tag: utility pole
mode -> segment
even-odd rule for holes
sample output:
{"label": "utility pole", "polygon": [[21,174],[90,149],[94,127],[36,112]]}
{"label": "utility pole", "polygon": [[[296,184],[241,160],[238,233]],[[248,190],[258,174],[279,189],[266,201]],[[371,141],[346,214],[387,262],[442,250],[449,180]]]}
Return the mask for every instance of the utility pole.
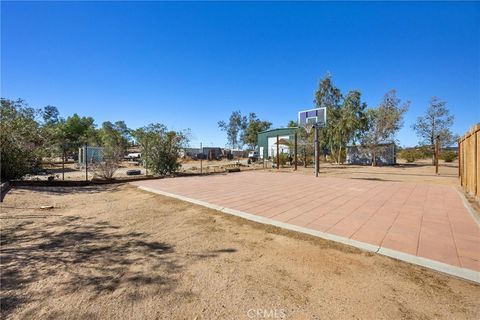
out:
{"label": "utility pole", "polygon": [[318,169],[318,173],[320,173],[320,139],[317,135],[317,157]]}
{"label": "utility pole", "polygon": [[201,155],[200,160],[200,174],[202,174],[203,168],[203,145],[201,141],[200,146],[200,151]]}

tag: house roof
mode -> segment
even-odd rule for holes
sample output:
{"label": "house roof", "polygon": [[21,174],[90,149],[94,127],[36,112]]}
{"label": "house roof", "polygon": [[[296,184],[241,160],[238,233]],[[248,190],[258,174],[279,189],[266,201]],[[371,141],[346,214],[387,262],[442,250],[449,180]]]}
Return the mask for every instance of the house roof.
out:
{"label": "house roof", "polygon": [[297,127],[284,127],[280,128],[276,128],[263,131],[259,132],[259,134],[262,133],[267,133],[276,131],[285,130],[296,130],[299,128]]}

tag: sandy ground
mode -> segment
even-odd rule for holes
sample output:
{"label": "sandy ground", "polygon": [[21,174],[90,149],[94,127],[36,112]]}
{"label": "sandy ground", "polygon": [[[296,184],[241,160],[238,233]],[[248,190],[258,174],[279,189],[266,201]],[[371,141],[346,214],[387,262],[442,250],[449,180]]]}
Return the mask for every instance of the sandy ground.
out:
{"label": "sandy ground", "polygon": [[[197,161],[189,160],[181,160],[181,168],[179,171],[183,173],[204,173],[211,173],[224,172],[227,167],[234,165],[240,166],[242,170],[249,170],[263,168],[263,166],[257,163],[248,165],[248,159],[239,159],[237,160],[231,160],[211,161],[203,160],[202,163],[198,160]],[[75,163],[66,163],[64,173],[61,164],[49,164],[44,166],[45,171],[47,169],[50,174],[29,175],[24,178],[30,180],[47,180],[49,175],[53,175],[56,180],[61,180],[63,176],[64,180],[85,180],[86,176],[85,169],[79,169]],[[122,162],[114,175],[114,178],[120,178],[127,177],[126,172],[131,169],[140,169],[142,176],[147,173],[144,167],[137,165],[133,162]],[[100,178],[90,166],[88,176],[89,179],[96,178]]]}
{"label": "sandy ground", "polygon": [[[347,165],[339,165],[327,163],[320,163],[320,175],[341,178],[374,180],[387,181],[421,182],[430,183],[436,183],[454,185],[459,185],[458,172],[458,162],[448,163],[440,161],[439,168],[439,174],[435,174],[435,167],[431,164],[431,160],[420,160],[414,163],[406,163],[400,160],[396,166],[379,166],[375,167],[369,166]],[[303,174],[314,174],[314,170],[313,166],[306,168],[298,166],[298,171],[293,171],[293,168],[281,168],[278,171],[293,172]],[[271,171],[277,171],[276,169],[268,169]]]}
{"label": "sandy ground", "polygon": [[[455,185],[459,185],[458,172],[458,162],[448,163],[440,162],[439,175],[435,174],[435,167],[431,165],[431,160],[426,159],[411,163],[406,163],[400,159],[398,165],[378,167],[350,165],[340,165],[321,162],[320,173],[323,176],[328,176],[344,178],[390,181],[405,181],[416,182],[437,183]],[[248,159],[242,159],[238,160],[205,161],[182,160],[182,166],[180,172],[191,173],[200,173],[200,168],[202,165],[202,173],[207,173],[224,172],[227,166],[239,164],[242,171],[249,170],[264,169],[272,171],[291,172],[302,174],[313,174],[313,165],[306,168],[299,166],[297,171],[293,171],[293,167],[287,166],[278,170],[272,168],[272,161],[266,161],[265,165],[262,163],[256,163],[248,164]],[[85,171],[77,169],[74,164],[67,164],[65,172],[65,180],[85,180]],[[145,169],[140,166],[136,166],[132,163],[124,162],[114,175],[118,178],[126,177],[126,171],[132,169],[140,169],[142,174],[145,174]],[[62,168],[60,164],[46,167],[47,169],[57,177],[54,179],[62,179]],[[49,175],[32,175],[27,179],[42,180],[46,180]],[[90,171],[89,178],[94,178],[94,173]]]}
{"label": "sandy ground", "polygon": [[[266,319],[334,319],[478,319],[480,315],[480,286],[419,267],[323,240],[254,223],[191,204],[141,191],[129,185],[110,185],[67,189],[57,188],[13,189],[7,194],[1,207],[1,318],[16,319],[161,319]],[[54,205],[50,210],[38,209],[43,205]]]}

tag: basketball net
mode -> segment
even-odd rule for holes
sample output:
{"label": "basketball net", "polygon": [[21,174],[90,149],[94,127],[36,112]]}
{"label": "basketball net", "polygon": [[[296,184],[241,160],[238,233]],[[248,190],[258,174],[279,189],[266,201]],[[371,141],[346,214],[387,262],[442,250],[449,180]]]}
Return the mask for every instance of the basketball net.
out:
{"label": "basketball net", "polygon": [[311,134],[310,133],[312,130],[314,126],[314,124],[312,123],[306,123],[304,127],[307,133],[307,134]]}

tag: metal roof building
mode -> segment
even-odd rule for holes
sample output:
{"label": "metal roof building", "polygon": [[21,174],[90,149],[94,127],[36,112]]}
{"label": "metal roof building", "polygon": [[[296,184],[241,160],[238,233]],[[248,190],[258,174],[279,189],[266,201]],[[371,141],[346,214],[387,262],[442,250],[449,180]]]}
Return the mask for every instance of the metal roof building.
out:
{"label": "metal roof building", "polygon": [[259,152],[260,158],[270,158],[275,156],[277,147],[276,148],[277,135],[280,141],[279,145],[279,153],[290,153],[290,149],[287,142],[291,141],[293,143],[295,132],[299,129],[296,127],[288,127],[286,128],[282,128],[272,129],[261,132],[257,134],[257,151]]}

